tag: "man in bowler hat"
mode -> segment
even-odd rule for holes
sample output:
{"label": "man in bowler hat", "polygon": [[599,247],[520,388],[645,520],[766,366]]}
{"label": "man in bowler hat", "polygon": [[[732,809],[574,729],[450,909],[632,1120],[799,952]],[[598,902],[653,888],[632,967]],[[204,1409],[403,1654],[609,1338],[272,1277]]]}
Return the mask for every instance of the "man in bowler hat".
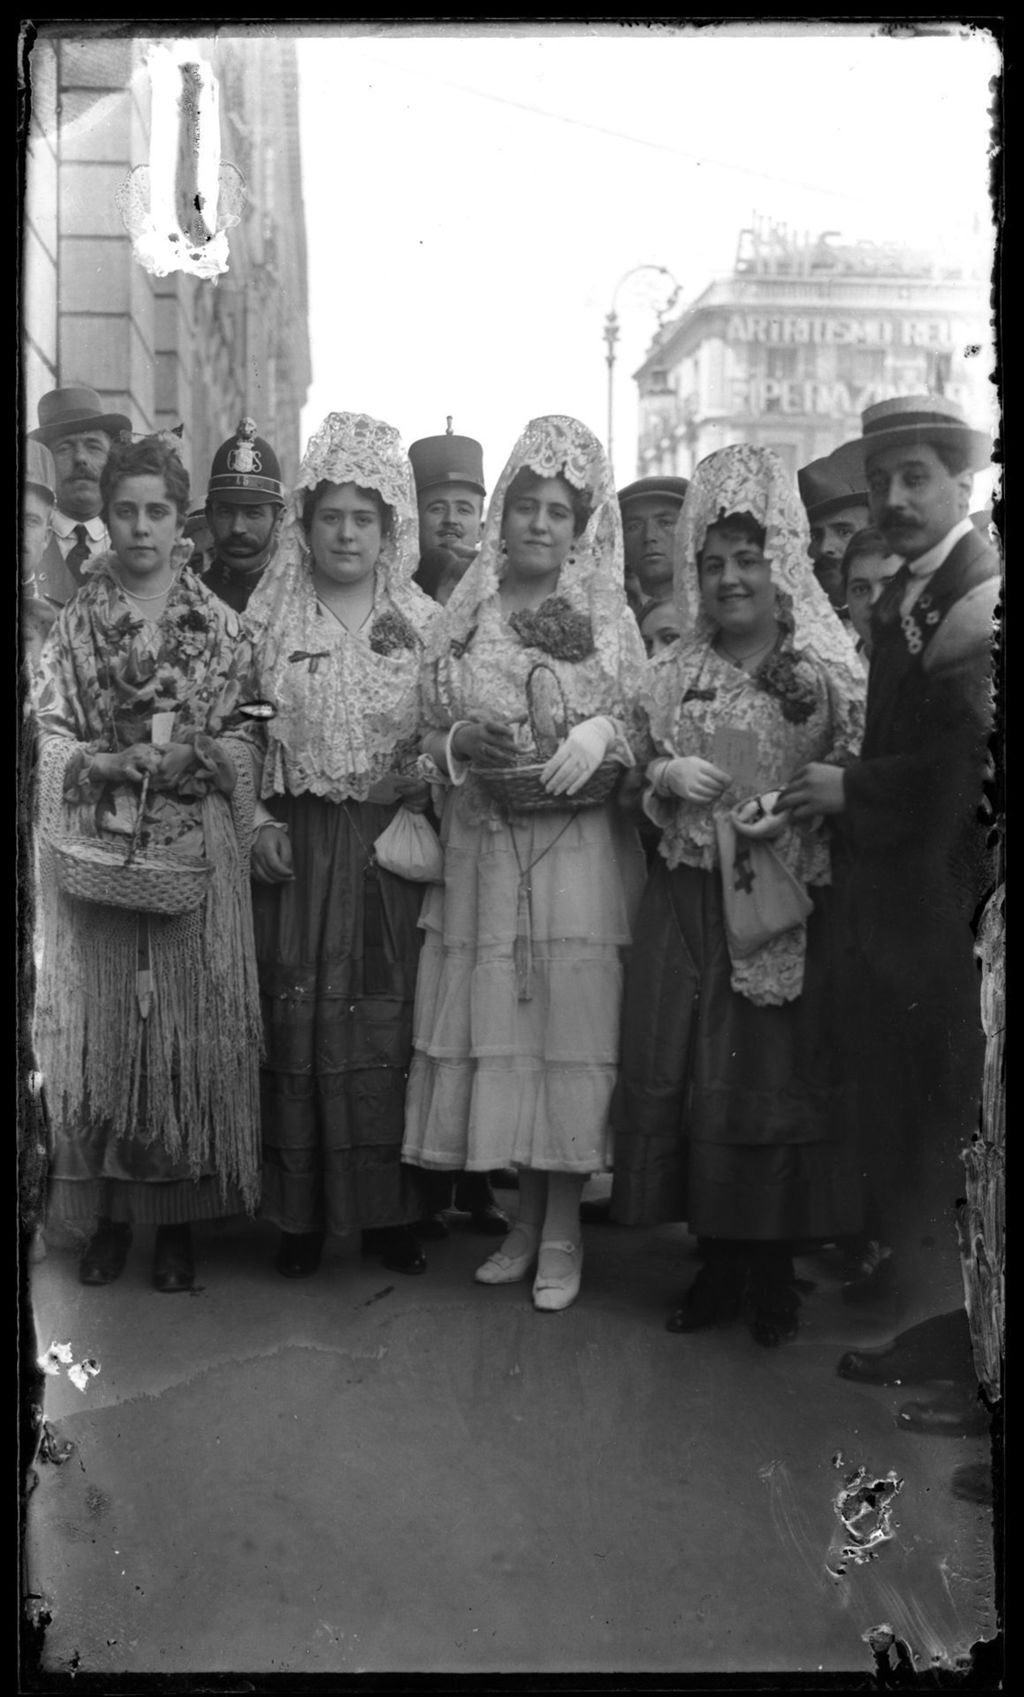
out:
{"label": "man in bowler hat", "polygon": [[798,471],[799,494],[807,515],[810,531],[809,555],[817,578],[837,613],[845,619],[847,614],[842,563],[846,548],[853,536],[870,524],[870,507],[861,464],[855,461],[852,470],[834,455],[816,459]]}
{"label": "man in bowler hat", "polygon": [[857,1294],[932,1308],[932,1317],[878,1350],[852,1350],[840,1361],[840,1375],[871,1384],[923,1383],[952,1376],[962,1393],[946,1402],[906,1404],[898,1422],[913,1431],[957,1434],[979,1424],[965,1312],[957,1305],[959,1270],[952,1255],[954,1206],[966,1183],[961,1156],[978,1126],[984,1047],[973,928],[994,874],[984,800],[991,727],[993,621],[1000,590],[1000,557],[969,518],[973,473],[990,463],[990,442],[945,395],[886,400],[864,411],[862,438],[834,455],[855,478],[863,466],[873,522],[904,562],[874,607],[865,735],[859,760],[845,769],[806,766],[781,794],[797,820],[841,811],[852,850],[850,881],[851,961],[860,1000],[857,1106],[872,1239],[893,1248],[866,1276]]}
{"label": "man in bowler hat", "polygon": [[243,417],[234,435],[219,446],[213,460],[207,487],[205,515],[209,547],[193,561],[207,588],[241,614],[275,551],[285,500],[278,459],[270,443],[258,435],[254,420]]}
{"label": "man in bowler hat", "polygon": [[29,433],[29,438],[44,445],[52,453],[56,480],[56,503],[51,526],[52,533],[36,572],[41,596],[58,608],[65,604],[83,582],[83,568],[90,559],[109,550],[109,535],[101,517],[100,477],[114,439],[123,432],[131,432],[131,421],[123,414],[107,411],[96,390],[83,385],[74,385],[45,393],[38,405],[38,427]]}

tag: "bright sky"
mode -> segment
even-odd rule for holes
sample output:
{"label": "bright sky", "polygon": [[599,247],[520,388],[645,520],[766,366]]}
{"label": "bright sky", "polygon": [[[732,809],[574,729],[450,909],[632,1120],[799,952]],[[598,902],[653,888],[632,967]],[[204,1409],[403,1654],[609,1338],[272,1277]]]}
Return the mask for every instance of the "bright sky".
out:
{"label": "bright sky", "polygon": [[733,266],[738,233],[756,211],[815,237],[827,228],[847,239],[895,240],[945,255],[991,262],[989,81],[1000,69],[992,37],[960,28],[941,36],[886,36],[852,25],[820,23],[805,26],[729,25],[703,30],[622,24],[497,26],[310,26],[298,43],[306,229],[309,253],[313,382],[303,422],[306,439],[330,410],[366,410],[398,426],[406,442],[453,427],[482,441],[487,481],[492,487],[526,419],[548,411],[572,413],[607,437],[607,378],[603,325],[614,300],[622,327],[615,368],[615,470],[619,485],[635,477],[636,405],[632,374],[647,351],[666,284],[650,271],[617,285],[634,266],[665,266],[681,284],[683,305]]}

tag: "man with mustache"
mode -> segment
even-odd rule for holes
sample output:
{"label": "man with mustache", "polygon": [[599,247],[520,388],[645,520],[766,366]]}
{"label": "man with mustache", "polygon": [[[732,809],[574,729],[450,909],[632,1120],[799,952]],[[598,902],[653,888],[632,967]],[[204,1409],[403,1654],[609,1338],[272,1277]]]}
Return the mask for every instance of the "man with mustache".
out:
{"label": "man with mustache", "polygon": [[43,444],[52,453],[56,480],[56,503],[51,522],[51,536],[36,568],[37,594],[58,610],[71,598],[83,582],[83,568],[90,559],[108,551],[111,542],[101,515],[100,477],[114,437],[131,430],[131,422],[125,415],[105,411],[98,392],[84,385],[73,385],[44,394],[38,405],[38,427],[29,433],[29,438]]}
{"label": "man with mustache", "polygon": [[951,1400],[904,1405],[897,1423],[913,1431],[958,1434],[980,1425],[966,1314],[958,1304],[959,1269],[952,1251],[954,1205],[966,1186],[961,1154],[978,1128],[984,1049],[973,927],[994,880],[994,857],[984,801],[991,727],[993,619],[1000,591],[1000,556],[969,518],[973,472],[989,465],[990,442],[948,397],[928,395],[882,401],[862,414],[863,438],[832,456],[856,476],[863,465],[873,521],[893,553],[905,560],[873,608],[866,725],[860,760],[844,769],[807,765],[781,794],[796,821],[841,812],[852,851],[849,890],[852,949],[848,966],[858,993],[857,1054],[852,1056],[871,1238],[892,1247],[847,1298],[894,1300],[931,1316],[881,1349],[849,1350],[838,1365],[841,1376],[872,1384],[926,1384],[949,1378],[961,1389]]}
{"label": "man with mustache", "polygon": [[849,618],[842,564],[846,548],[853,537],[870,524],[869,502],[862,472],[858,471],[851,477],[842,473],[832,455],[814,461],[799,470],[797,475],[801,500],[805,508],[810,529],[809,555],[817,578],[839,616],[845,620]]}
{"label": "man with mustache", "polygon": [[481,445],[473,439],[452,434],[450,417],[445,435],[420,439],[409,446],[409,458],[413,469],[418,503],[421,559],[414,579],[424,591],[443,606],[475,555],[479,545],[485,495]]}
{"label": "man with mustache", "polygon": [[213,546],[194,562],[207,588],[237,612],[242,613],[274,552],[286,499],[277,456],[268,442],[256,434],[256,423],[250,418],[242,418],[234,435],[219,446],[212,463],[205,505],[206,526]]}

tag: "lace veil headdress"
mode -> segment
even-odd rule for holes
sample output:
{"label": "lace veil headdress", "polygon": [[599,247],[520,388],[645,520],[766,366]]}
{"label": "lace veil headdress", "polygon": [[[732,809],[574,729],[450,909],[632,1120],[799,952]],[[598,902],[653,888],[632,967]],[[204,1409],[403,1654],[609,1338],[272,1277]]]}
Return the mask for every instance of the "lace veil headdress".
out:
{"label": "lace veil headdress", "polygon": [[613,671],[617,665],[617,625],[626,603],[621,519],[612,473],[603,447],[592,431],[578,420],[561,414],[531,419],[520,436],[495,487],[487,511],[479,553],[455,589],[447,605],[443,630],[436,632],[435,641],[441,645],[465,643],[475,625],[481,605],[497,594],[502,572],[502,528],[508,488],[521,469],[528,468],[544,479],[559,477],[588,496],[592,510],[583,533],[577,537],[561,569],[556,594],[566,599],[577,611],[590,615],[596,647]]}
{"label": "lace veil headdress", "polygon": [[701,605],[697,561],[708,530],[723,516],[748,512],[766,531],[764,553],[771,562],[772,578],[778,589],[778,609],[781,622],[791,630],[794,650],[810,650],[829,667],[830,678],[842,695],[859,700],[863,695],[863,672],[851,642],[812,569],[808,553],[809,528],[796,485],[774,450],[749,444],[734,444],[715,452],[698,464],[687,490],[674,538],[674,601],[684,634],[680,652],[706,649],[718,630]]}
{"label": "lace veil headdress", "polygon": [[277,551],[249,602],[244,620],[256,650],[262,691],[277,707],[277,717],[268,724],[269,757],[262,791],[283,788],[286,765],[289,789],[334,797],[362,797],[388,768],[395,744],[415,731],[415,682],[421,647],[375,652],[356,638],[326,644],[312,577],[312,558],[302,523],[303,497],[322,483],[354,485],[378,493],[391,514],[376,566],[374,625],[389,608],[423,639],[438,614],[435,606],[411,580],[419,562],[418,514],[412,468],[396,428],[362,413],[330,413],[310,439],[288,502]]}

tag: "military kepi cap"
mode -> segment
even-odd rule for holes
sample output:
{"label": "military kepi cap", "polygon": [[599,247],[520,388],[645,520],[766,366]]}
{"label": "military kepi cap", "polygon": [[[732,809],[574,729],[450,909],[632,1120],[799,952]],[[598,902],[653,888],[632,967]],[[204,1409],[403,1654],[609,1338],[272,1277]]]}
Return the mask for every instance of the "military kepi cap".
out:
{"label": "military kepi cap", "polygon": [[689,485],[687,480],[681,477],[655,475],[638,480],[618,491],[617,496],[620,506],[632,499],[651,496],[660,496],[673,499],[681,503],[685,496]]}
{"label": "military kepi cap", "polygon": [[836,450],[832,459],[843,468],[867,465],[873,454],[890,449],[926,444],[938,447],[945,444],[965,454],[970,470],[982,470],[991,462],[992,444],[988,434],[973,427],[959,404],[943,394],[891,397],[867,408],[861,415],[862,437]]}
{"label": "military kepi cap", "polygon": [[837,513],[852,507],[870,507],[862,463],[837,463],[837,455],[833,454],[814,460],[797,472],[800,498],[805,508],[809,524],[820,522]]}
{"label": "military kepi cap", "polygon": [[431,488],[447,484],[466,484],[486,496],[486,486],[484,482],[481,444],[474,439],[449,433],[420,439],[411,444],[408,451],[418,495]]}
{"label": "military kepi cap", "polygon": [[214,457],[207,489],[207,502],[217,497],[245,505],[253,505],[271,502],[284,505],[285,495],[277,456],[268,442],[256,434],[256,423],[250,418],[242,418],[234,436],[221,444]]}
{"label": "military kepi cap", "polygon": [[49,448],[40,441],[30,438],[25,442],[22,460],[22,486],[36,489],[53,505],[56,500],[56,478],[54,460]]}

